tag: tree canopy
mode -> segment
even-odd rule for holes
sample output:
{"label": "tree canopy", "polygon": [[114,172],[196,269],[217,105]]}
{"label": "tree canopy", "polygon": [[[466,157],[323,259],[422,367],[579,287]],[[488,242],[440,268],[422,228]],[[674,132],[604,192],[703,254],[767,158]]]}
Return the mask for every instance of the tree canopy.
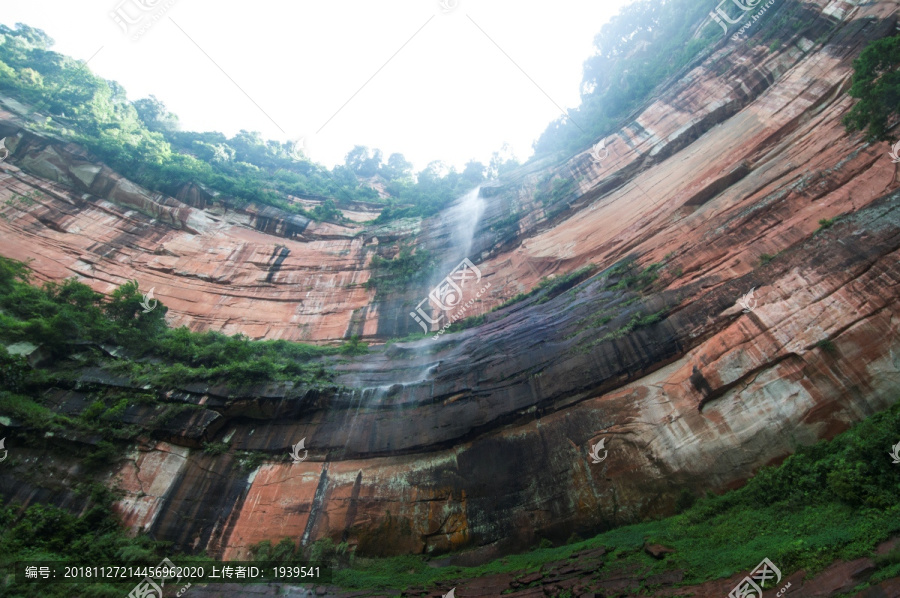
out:
{"label": "tree canopy", "polygon": [[849,94],[859,100],[844,118],[844,123],[849,131],[865,131],[866,138],[870,141],[895,141],[895,136],[890,133],[891,120],[900,115],[900,34],[877,40],[869,44],[854,62],[854,74]]}
{"label": "tree canopy", "polygon": [[614,130],[629,113],[650,97],[655,88],[690,62],[723,34],[718,25],[712,24],[702,27],[711,8],[707,3],[690,0],[639,0],[624,8],[604,25],[594,39],[594,55],[585,61],[581,86],[581,104],[550,124],[534,145],[536,157],[553,153],[580,151]]}
{"label": "tree canopy", "polygon": [[[264,139],[258,132],[242,130],[231,138],[217,132],[182,131],[178,118],[156,96],[129,101],[122,85],[96,76],[85,64],[50,50],[53,40],[42,31],[19,23],[13,29],[0,24],[0,91],[34,108],[34,113],[47,116],[45,128],[81,144],[119,172],[151,190],[173,195],[186,183],[195,182],[219,192],[220,200],[238,205],[253,202],[274,206],[315,219],[340,219],[340,207],[357,200],[386,205],[381,221],[398,216],[429,216],[486,179],[492,171],[478,162],[467,163],[463,176],[452,168],[440,169],[438,175],[430,165],[417,174],[402,154],[392,153],[385,163],[381,150],[356,145],[346,156],[345,163],[330,170],[305,158],[298,159],[290,143]],[[291,197],[316,197],[332,201],[308,213]],[[378,189],[386,189],[390,197],[384,198]],[[513,158],[507,164],[518,164]]]}

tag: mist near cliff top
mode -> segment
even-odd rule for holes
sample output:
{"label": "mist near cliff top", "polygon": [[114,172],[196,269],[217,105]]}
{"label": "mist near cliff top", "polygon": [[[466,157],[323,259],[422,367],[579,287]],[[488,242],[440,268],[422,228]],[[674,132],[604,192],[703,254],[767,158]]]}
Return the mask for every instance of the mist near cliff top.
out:
{"label": "mist near cliff top", "polygon": [[110,15],[118,8],[135,15],[134,0],[90,0],[79,3],[49,0],[5,4],[0,23],[11,26],[20,21],[46,31],[56,42],[54,50],[88,62],[94,73],[123,84],[131,101],[154,94],[179,116],[183,130],[219,131],[230,137],[241,130],[259,131],[265,139],[287,140],[318,130],[310,157],[326,166],[338,165],[356,144],[401,153],[419,169],[437,158],[459,169],[471,158],[485,163],[506,142],[521,161],[532,154],[532,143],[561,112],[578,105],[583,62],[592,54],[593,37],[629,0],[598,2],[566,0],[557,3],[459,0],[451,13],[442,15],[437,1],[402,0],[388,4],[349,0],[338,2],[211,2],[199,0],[165,0],[171,6],[159,20],[136,40],[129,39]]}

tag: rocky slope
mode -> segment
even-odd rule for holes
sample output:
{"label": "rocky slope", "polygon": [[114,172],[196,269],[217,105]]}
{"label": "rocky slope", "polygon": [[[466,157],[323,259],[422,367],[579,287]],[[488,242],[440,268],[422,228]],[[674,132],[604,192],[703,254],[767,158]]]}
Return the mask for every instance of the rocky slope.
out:
{"label": "rocky slope", "polygon": [[[687,69],[622,129],[604,141],[610,155],[597,163],[588,151],[557,164],[538,164],[483,192],[485,212],[475,228],[469,255],[491,287],[464,315],[487,314],[483,325],[458,333],[386,346],[341,366],[336,387],[322,391],[280,384],[240,389],[190,384],[160,392],[161,401],[202,407],[165,425],[120,461],[111,480],[128,492],[118,505],[126,521],[184,549],[238,559],[260,540],[290,537],[305,545],[326,535],[374,555],[476,548],[475,560],[533,545],[541,537],[557,540],[672,511],[680,488],[719,490],[739,485],[757,469],[892,404],[900,387],[899,284],[900,186],[885,144],[867,145],[842,129],[853,59],[867,42],[894,29],[894,4],[817,1],[800,4],[807,27],[781,34],[779,48],[723,40],[713,53]],[[454,217],[400,222],[379,228],[317,224],[268,208],[222,209],[202,189],[187,186],[176,199],[148,193],[96,162],[80,148],[23,130],[8,111],[0,128],[14,154],[0,166],[0,254],[32,262],[39,277],[56,280],[75,275],[102,292],[135,277],[169,307],[170,324],[268,338],[333,340],[360,333],[374,341],[421,330],[408,314],[448,269],[422,287],[379,300],[365,285],[372,254],[392,255],[401,241],[413,241],[442,257],[442,269],[459,262]],[[42,463],[54,477],[2,484],[7,499],[78,504],[67,489],[81,473],[77,459],[58,455]],[[126,397],[131,383],[99,372],[85,391],[61,390],[53,396],[57,409],[76,414],[89,405],[91,391]],[[492,313],[491,309],[550,274],[571,272],[590,263],[595,275],[554,295],[538,295]],[[275,462],[303,437],[310,455],[303,463]],[[255,468],[242,467],[237,451],[263,451],[274,459]],[[204,441],[229,441],[231,452],[217,457],[196,450]],[[593,464],[588,452],[603,438],[609,457]],[[555,177],[565,182],[562,193],[547,193]],[[137,405],[129,417],[147,421]]]}

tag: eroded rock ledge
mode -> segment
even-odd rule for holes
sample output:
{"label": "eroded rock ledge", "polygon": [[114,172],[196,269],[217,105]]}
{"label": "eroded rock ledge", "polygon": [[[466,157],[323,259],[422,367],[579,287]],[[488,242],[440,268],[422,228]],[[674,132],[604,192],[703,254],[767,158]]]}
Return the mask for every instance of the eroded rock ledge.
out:
{"label": "eroded rock ledge", "polygon": [[[530,547],[539,536],[557,540],[672,511],[677,487],[720,490],[741,484],[754,471],[894,403],[900,386],[897,335],[900,226],[896,171],[883,145],[866,145],[839,124],[851,101],[844,93],[854,58],[867,41],[893,28],[889,5],[873,4],[836,11],[843,2],[808,2],[816,43],[798,33],[777,50],[727,43],[686,73],[608,142],[610,161],[598,166],[584,153],[484,193],[487,205],[472,247],[492,292],[467,315],[488,313],[485,324],[461,333],[385,347],[343,366],[334,388],[206,388],[189,384],[159,390],[161,403],[193,406],[160,426],[149,407],[131,407],[124,416],[155,429],[121,461],[112,480],[129,493],[118,505],[126,521],[184,549],[237,559],[259,540],[290,537],[305,545],[324,536],[348,541],[365,554],[441,552],[473,546],[491,554]],[[80,149],[23,135],[10,164],[1,165],[0,195],[5,201],[32,192],[33,205],[15,201],[1,210],[2,253],[11,257],[32,258],[41,278],[59,279],[75,274],[103,292],[136,276],[170,307],[173,323],[269,338],[336,340],[355,330],[374,340],[419,329],[406,313],[427,288],[379,302],[364,286],[374,239],[414,238],[435,252],[447,245],[448,225],[437,218],[370,232],[269,219],[265,210],[240,213],[208,207],[193,188],[178,199],[150,195],[87,159]],[[77,459],[34,453],[50,477],[25,476],[14,485],[4,472],[1,489],[6,499],[78,505],[70,490],[81,471]],[[549,274],[567,272],[595,263],[598,275],[544,302],[540,295],[490,314],[488,310]],[[546,206],[534,196],[547,174],[575,180],[571,195]],[[659,279],[649,288],[632,288],[616,265],[633,258],[638,271],[657,263]],[[58,409],[77,413],[87,401],[85,389],[58,389],[52,397]],[[129,384],[98,372],[91,381],[106,392],[129,393]],[[302,464],[283,462],[290,445],[305,437],[310,454]],[[231,452],[215,457],[197,449],[204,443],[229,439]],[[253,468],[243,467],[238,451],[263,452],[270,461]],[[604,438],[609,458],[593,465],[587,451]],[[737,301],[753,288],[756,305],[746,314]],[[820,232],[818,221],[833,218],[838,222]],[[54,442],[90,443],[92,439],[72,438]]]}

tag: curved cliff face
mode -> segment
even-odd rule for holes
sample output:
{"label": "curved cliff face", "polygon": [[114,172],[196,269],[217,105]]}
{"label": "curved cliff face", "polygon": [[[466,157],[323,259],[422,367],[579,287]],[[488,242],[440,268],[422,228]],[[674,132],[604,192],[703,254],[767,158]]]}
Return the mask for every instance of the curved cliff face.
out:
{"label": "curved cliff face", "polygon": [[[852,60],[867,42],[894,28],[890,5],[822,1],[805,3],[809,25],[773,49],[728,41],[685,72],[627,125],[604,141],[610,155],[597,163],[587,151],[556,165],[537,165],[501,185],[481,190],[485,205],[468,253],[491,288],[464,315],[486,314],[484,325],[458,333],[391,345],[342,365],[334,389],[313,391],[282,384],[245,390],[184,386],[166,393],[163,401],[202,404],[203,409],[167,424],[164,442],[146,441],[122,462],[115,481],[129,493],[118,505],[126,521],[182,548],[238,558],[255,542],[288,536],[304,544],[325,536],[348,541],[366,553],[438,552],[470,546],[515,551],[543,537],[558,539],[672,511],[680,487],[719,490],[738,485],[757,469],[893,403],[900,383],[900,308],[896,291],[900,276],[900,186],[885,144],[865,145],[842,129]],[[214,207],[202,189],[185,188],[178,199],[150,194],[90,160],[79,149],[21,132],[0,182],[2,254],[25,260],[45,279],[76,275],[102,292],[134,277],[166,303],[172,323],[273,338],[333,340],[351,334],[382,337],[421,330],[407,312],[428,295],[428,286],[379,301],[366,286],[370,256],[412,239],[455,266],[452,218],[438,217],[371,229],[300,221],[272,208],[233,210]],[[567,273],[594,263],[593,277],[490,313],[490,309],[553,273]],[[243,468],[237,451],[261,451],[278,458],[305,437],[309,459]],[[230,441],[231,453],[215,457],[196,450],[202,440]],[[11,493],[22,501],[57,495],[30,482]],[[58,406],[78,412],[78,396],[61,394]],[[589,451],[603,439],[605,450],[596,464]],[[567,181],[561,193],[547,193],[555,178]],[[819,220],[839,219],[820,231]]]}

